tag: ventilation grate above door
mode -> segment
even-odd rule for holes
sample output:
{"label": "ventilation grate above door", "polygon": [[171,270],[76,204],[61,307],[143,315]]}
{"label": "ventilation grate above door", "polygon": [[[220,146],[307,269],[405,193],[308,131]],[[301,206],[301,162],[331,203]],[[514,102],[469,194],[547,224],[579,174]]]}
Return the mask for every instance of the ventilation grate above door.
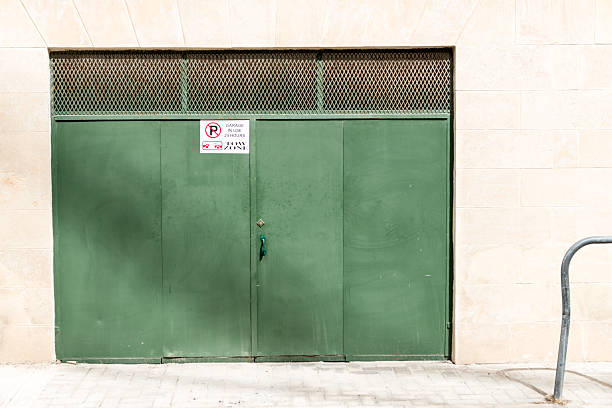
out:
{"label": "ventilation grate above door", "polygon": [[176,53],[138,52],[64,52],[51,54],[51,75],[52,113],[58,115],[121,114],[165,114],[181,112],[181,55]]}
{"label": "ventilation grate above door", "polygon": [[448,53],[438,52],[336,52],[323,54],[323,86],[324,106],[327,111],[336,113],[365,111],[378,113],[407,111],[421,113],[450,111],[451,79],[451,65]]}
{"label": "ventilation grate above door", "polygon": [[452,105],[452,70],[451,53],[447,50],[374,50],[370,51],[337,51],[315,52],[273,51],[223,52],[75,51],[51,53],[51,105],[53,115],[69,116],[96,115],[271,115],[296,114],[302,115],[349,114],[427,114],[450,113]]}
{"label": "ventilation grate above door", "polygon": [[280,113],[287,112],[296,113],[303,112],[308,113],[316,110],[316,53],[288,53],[284,54],[270,53],[199,53],[187,55],[187,113]]}

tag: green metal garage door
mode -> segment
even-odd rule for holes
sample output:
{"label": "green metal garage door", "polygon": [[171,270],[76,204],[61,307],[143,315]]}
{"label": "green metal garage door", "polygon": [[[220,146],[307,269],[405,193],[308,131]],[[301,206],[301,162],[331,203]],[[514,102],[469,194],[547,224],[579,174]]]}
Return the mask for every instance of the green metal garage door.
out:
{"label": "green metal garage door", "polygon": [[[447,359],[450,351],[451,99],[450,54],[445,51],[376,51],[371,52],[135,53],[52,53],[52,137],[56,351],[59,359],[97,362],[378,360]],[[221,121],[226,118],[249,119],[250,154],[200,154],[200,119]]]}
{"label": "green metal garage door", "polygon": [[[65,360],[140,360],[259,357],[263,360],[325,359],[330,360],[442,358],[448,355],[448,193],[448,122],[444,120],[331,120],[325,121],[267,120],[253,122],[252,155],[199,154],[199,121],[137,121],[57,122],[53,134],[54,172],[55,258],[59,358]],[[267,254],[260,260],[261,235],[266,238]],[[254,226],[259,218],[265,222],[262,228]]]}

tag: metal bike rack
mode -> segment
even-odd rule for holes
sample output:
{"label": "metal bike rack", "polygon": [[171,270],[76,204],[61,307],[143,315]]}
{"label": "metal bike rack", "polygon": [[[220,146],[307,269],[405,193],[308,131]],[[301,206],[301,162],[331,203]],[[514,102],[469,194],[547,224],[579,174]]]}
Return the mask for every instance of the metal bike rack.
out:
{"label": "metal bike rack", "polygon": [[612,236],[595,236],[588,237],[578,241],[571,246],[566,253],[563,259],[561,267],[562,310],[562,319],[560,339],[553,398],[555,402],[561,399],[566,363],[567,346],[569,333],[570,317],[570,300],[569,269],[569,265],[575,253],[582,247],[592,244],[608,244],[612,243]]}

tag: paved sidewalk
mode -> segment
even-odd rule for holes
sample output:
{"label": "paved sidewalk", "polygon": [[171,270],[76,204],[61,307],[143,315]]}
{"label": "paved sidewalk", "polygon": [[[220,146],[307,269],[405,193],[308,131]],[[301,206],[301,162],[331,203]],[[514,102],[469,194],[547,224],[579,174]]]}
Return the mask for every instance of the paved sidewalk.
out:
{"label": "paved sidewalk", "polygon": [[[266,406],[283,407],[425,406],[430,407],[538,407],[555,406],[545,402],[543,394],[552,392],[554,372],[551,365],[478,365],[460,366],[445,362],[373,362],[369,363],[238,363],[135,365],[91,365],[87,364],[11,365],[0,366],[0,407],[262,407]],[[566,380],[564,398],[569,400],[568,407],[612,407],[612,363],[569,364]]]}

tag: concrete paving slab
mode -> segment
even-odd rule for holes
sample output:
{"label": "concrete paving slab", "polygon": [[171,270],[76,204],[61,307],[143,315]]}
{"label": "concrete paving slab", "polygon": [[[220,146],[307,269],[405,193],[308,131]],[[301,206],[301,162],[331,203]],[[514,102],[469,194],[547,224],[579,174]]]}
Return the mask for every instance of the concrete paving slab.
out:
{"label": "concrete paving slab", "polygon": [[[0,407],[228,407],[501,407],[554,407],[544,399],[552,392],[555,371],[553,365],[455,365],[449,362],[356,362],[352,363],[227,363],[136,365],[53,364],[43,365],[0,365]],[[612,363],[582,363],[568,365],[564,395],[568,407],[612,407]]]}

